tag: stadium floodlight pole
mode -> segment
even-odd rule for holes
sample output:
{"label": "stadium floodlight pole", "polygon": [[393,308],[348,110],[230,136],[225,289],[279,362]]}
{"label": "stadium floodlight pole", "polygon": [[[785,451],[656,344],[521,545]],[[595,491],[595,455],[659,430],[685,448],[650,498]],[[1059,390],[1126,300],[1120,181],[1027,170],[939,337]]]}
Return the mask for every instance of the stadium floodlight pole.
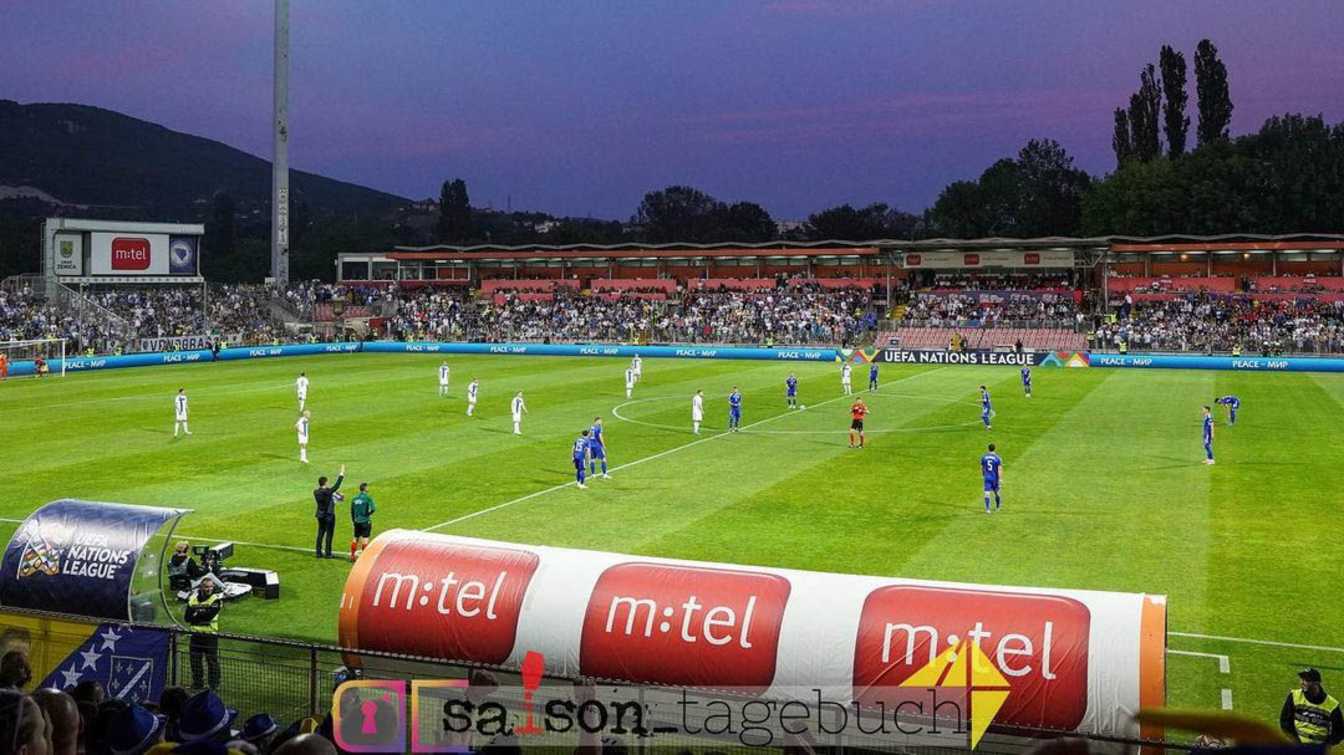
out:
{"label": "stadium floodlight pole", "polygon": [[275,21],[274,44],[274,67],[273,172],[271,248],[273,283],[277,286],[284,286],[289,280],[289,249],[288,206],[289,192],[288,141],[289,137],[287,103],[289,71],[289,0],[274,0]]}

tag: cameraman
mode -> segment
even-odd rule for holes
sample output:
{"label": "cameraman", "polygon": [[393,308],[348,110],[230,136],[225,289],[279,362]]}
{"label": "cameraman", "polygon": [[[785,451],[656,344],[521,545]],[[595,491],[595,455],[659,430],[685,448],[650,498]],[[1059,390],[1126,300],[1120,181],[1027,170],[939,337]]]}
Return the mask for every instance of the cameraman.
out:
{"label": "cameraman", "polygon": [[190,596],[184,618],[193,631],[190,641],[190,660],[193,689],[202,689],[202,660],[209,666],[209,689],[218,690],[220,683],[220,665],[218,655],[218,618],[222,605],[223,595],[216,591],[214,579],[207,576],[200,581],[195,592]]}
{"label": "cameraman", "polygon": [[[328,479],[325,475],[318,478],[318,486],[313,492],[316,506],[315,515],[317,522],[317,534],[315,546],[315,557],[320,558],[333,558],[331,548],[335,524],[335,511],[334,504],[345,473],[345,465],[341,465],[339,474],[332,486],[328,487]],[[325,541],[325,554],[323,547]]]}
{"label": "cameraman", "polygon": [[175,591],[189,590],[192,583],[205,573],[191,556],[191,548],[189,542],[184,540],[177,543],[168,564],[169,585]]}

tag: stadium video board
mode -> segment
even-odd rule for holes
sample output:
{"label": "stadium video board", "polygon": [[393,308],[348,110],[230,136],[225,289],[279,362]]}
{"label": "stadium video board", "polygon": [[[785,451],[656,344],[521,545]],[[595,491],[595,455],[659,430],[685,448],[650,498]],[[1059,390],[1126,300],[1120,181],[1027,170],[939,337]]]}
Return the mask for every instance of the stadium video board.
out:
{"label": "stadium video board", "polygon": [[192,236],[155,233],[120,233],[90,232],[90,273],[96,275],[195,275],[198,271],[198,238]]}
{"label": "stadium video board", "polygon": [[204,226],[199,224],[143,223],[52,218],[45,224],[46,270],[49,276],[95,280],[99,278],[160,279],[197,278],[200,274],[200,258]]}

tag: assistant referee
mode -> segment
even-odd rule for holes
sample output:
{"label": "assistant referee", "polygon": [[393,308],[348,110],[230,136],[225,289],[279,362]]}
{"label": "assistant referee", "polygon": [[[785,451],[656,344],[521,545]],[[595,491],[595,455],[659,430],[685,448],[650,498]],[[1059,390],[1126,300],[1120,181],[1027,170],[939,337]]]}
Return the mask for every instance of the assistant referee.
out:
{"label": "assistant referee", "polygon": [[331,550],[335,524],[335,497],[342,483],[345,472],[345,466],[341,465],[339,474],[332,486],[327,486],[328,479],[325,475],[318,478],[318,486],[313,492],[316,506],[315,511],[315,517],[317,521],[317,532],[315,546],[315,557],[320,558],[333,558]]}

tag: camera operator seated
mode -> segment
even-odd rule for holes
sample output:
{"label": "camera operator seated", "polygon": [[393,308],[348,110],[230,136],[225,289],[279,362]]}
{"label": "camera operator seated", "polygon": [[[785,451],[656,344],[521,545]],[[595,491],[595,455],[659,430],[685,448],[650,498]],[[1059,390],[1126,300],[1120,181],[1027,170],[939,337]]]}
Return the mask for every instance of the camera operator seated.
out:
{"label": "camera operator seated", "polygon": [[169,586],[175,591],[188,590],[206,571],[191,557],[191,548],[188,541],[180,541],[176,545],[168,564]]}

